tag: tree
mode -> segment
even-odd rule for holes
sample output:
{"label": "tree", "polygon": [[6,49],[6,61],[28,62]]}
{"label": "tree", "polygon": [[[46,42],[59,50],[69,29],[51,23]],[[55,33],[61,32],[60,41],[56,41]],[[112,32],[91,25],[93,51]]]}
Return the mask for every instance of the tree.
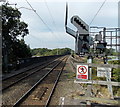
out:
{"label": "tree", "polygon": [[[29,26],[24,22],[20,21],[21,16],[21,12],[16,8],[11,7],[6,4],[4,5],[2,5],[2,48],[3,62],[3,66],[4,68],[8,68],[8,63],[11,63],[15,61],[19,58],[23,58],[27,56],[28,58],[30,55],[30,50],[27,45],[23,42],[24,38],[28,33],[29,35],[29,32],[27,28]],[[22,37],[23,38],[22,41],[18,39],[18,37]],[[24,55],[19,53],[21,53],[21,51],[23,52],[24,50]]]}
{"label": "tree", "polygon": [[113,75],[112,79],[115,81],[120,82],[120,68],[116,68],[114,69],[113,70]]}
{"label": "tree", "polygon": [[52,49],[42,48],[38,48],[34,49],[31,49],[31,52],[33,56],[45,56],[56,55],[60,55],[71,54],[71,49],[67,48],[65,48],[59,49],[59,48],[51,50]]}

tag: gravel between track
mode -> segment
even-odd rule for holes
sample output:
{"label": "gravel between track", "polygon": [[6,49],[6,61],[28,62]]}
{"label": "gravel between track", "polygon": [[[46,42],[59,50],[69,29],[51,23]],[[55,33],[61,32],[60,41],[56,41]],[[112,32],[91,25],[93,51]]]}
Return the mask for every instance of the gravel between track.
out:
{"label": "gravel between track", "polygon": [[33,75],[29,78],[24,80],[21,81],[23,82],[21,82],[16,85],[12,87],[8,90],[5,90],[5,91],[2,96],[2,105],[13,105],[23,94],[24,93],[32,87],[42,76],[50,70],[50,68],[51,68],[55,65],[50,65],[46,68],[48,69],[42,70],[39,72]]}

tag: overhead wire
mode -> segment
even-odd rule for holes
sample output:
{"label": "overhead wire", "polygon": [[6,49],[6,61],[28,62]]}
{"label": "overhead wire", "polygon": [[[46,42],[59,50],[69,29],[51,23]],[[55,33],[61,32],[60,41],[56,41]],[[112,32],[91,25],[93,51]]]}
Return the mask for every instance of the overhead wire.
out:
{"label": "overhead wire", "polygon": [[104,1],[100,7],[97,12],[94,16],[89,25],[90,26],[100,11],[104,5],[107,0],[104,0]]}
{"label": "overhead wire", "polygon": [[[56,30],[57,31],[58,30],[55,22],[52,14],[48,5],[46,0],[44,0],[44,1],[49,13],[52,20],[52,22],[54,26],[54,27]],[[61,36],[57,33],[55,34],[59,37]],[[63,41],[63,40],[62,39],[62,41]]]}
{"label": "overhead wire", "polygon": [[52,21],[53,24],[56,30],[57,30],[56,23],[55,22],[52,14],[46,1],[47,0],[43,0],[45,1],[45,4],[51,17]]}
{"label": "overhead wire", "polygon": [[45,4],[45,6],[46,6],[49,13],[52,20],[52,22],[56,30],[56,25],[54,19],[50,10],[46,1],[47,0],[44,0]]}
{"label": "overhead wire", "polygon": [[39,18],[43,23],[49,30],[53,35],[53,32],[49,27],[44,21],[41,17],[32,6],[28,1],[29,0],[26,0],[26,1],[31,8]]}
{"label": "overhead wire", "polygon": [[[39,38],[37,38],[34,36],[29,32],[29,34],[32,38],[32,39],[36,40],[40,42]],[[45,48],[45,43],[42,41],[41,40],[42,44],[42,46],[43,44]],[[23,18],[21,16],[21,21],[25,22]],[[28,8],[24,8],[29,10],[31,9]],[[28,26],[32,28],[32,26],[28,25]]]}
{"label": "overhead wire", "polygon": [[[49,30],[53,35],[54,33],[44,21],[41,17],[32,6],[28,1],[29,0],[25,0],[30,7],[32,11],[33,10],[35,13],[43,23]],[[48,10],[52,20],[53,20],[53,24],[56,26],[55,22],[53,17],[47,4],[45,0],[45,3]],[[56,28],[56,27],[55,26],[55,28]]]}
{"label": "overhead wire", "polygon": [[[27,3],[35,13],[40,19],[43,23],[49,30],[52,34],[53,36],[54,34],[54,31],[53,33],[52,29],[49,28],[49,27],[44,21],[41,17],[32,6],[28,1],[29,0],[26,0]],[[47,7],[48,9],[53,21],[53,23],[55,23],[51,13],[48,7],[47,5]],[[54,37],[55,37],[56,36],[54,36]]]}
{"label": "overhead wire", "polygon": [[55,26],[55,22],[51,12],[46,1],[47,0],[43,0],[45,1],[45,4],[51,17],[53,23]]}

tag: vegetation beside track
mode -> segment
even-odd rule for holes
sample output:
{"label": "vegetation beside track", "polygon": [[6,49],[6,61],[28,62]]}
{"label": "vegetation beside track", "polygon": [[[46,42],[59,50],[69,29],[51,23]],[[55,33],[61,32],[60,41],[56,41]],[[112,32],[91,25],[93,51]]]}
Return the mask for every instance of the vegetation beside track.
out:
{"label": "vegetation beside track", "polygon": [[32,56],[46,56],[55,55],[59,55],[72,54],[70,53],[74,51],[69,48],[60,48],[62,49],[59,48],[55,49],[41,48],[34,48],[36,49],[31,49],[31,52]]}

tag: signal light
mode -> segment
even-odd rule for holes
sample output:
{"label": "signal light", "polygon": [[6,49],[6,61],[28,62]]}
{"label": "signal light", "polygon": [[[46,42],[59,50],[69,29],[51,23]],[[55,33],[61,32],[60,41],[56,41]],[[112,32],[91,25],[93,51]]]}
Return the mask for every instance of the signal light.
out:
{"label": "signal light", "polygon": [[89,45],[86,41],[85,44],[84,42],[82,46],[82,50],[84,53],[88,53],[89,51]]}
{"label": "signal light", "polygon": [[[73,16],[71,19],[71,23],[76,27],[77,27],[78,30],[80,30],[80,32],[85,32],[82,34],[90,34],[88,33],[89,31],[89,26],[81,19],[77,16]],[[81,31],[82,30],[84,31]]]}
{"label": "signal light", "polygon": [[83,36],[81,48],[83,50],[80,50],[84,53],[88,53],[90,48],[89,39],[89,35],[85,36]]}
{"label": "signal light", "polygon": [[87,31],[88,31],[84,25],[83,25],[79,19],[75,18],[74,17],[74,21],[80,26]]}

